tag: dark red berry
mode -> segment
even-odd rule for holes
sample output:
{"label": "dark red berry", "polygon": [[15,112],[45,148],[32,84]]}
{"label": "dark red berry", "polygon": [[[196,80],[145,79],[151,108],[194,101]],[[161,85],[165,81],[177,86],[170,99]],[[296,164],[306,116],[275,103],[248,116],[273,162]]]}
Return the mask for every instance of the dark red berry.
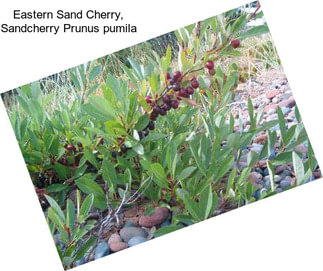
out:
{"label": "dark red berry", "polygon": [[158,115],[159,114],[157,114],[153,112],[149,115],[149,119],[152,121],[156,120],[156,119]]}
{"label": "dark red berry", "polygon": [[196,79],[192,79],[194,80],[191,80],[191,86],[195,89],[199,87],[199,83]]}
{"label": "dark red berry", "polygon": [[166,94],[162,96],[162,99],[164,103],[169,104],[171,101],[171,96]]}
{"label": "dark red berry", "polygon": [[238,48],[240,45],[240,41],[237,39],[231,41],[231,46],[234,48]]}
{"label": "dark red berry", "polygon": [[216,74],[216,70],[214,69],[210,69],[209,72],[210,75],[215,75]]}
{"label": "dark red berry", "polygon": [[182,73],[180,71],[176,71],[173,76],[174,80],[178,82],[178,80],[179,82],[182,76]]}
{"label": "dark red berry", "polygon": [[83,146],[81,142],[78,142],[77,145],[79,148],[82,148]]}
{"label": "dark red berry", "polygon": [[206,68],[210,70],[214,69],[214,62],[212,61],[208,61],[206,64]]}
{"label": "dark red berry", "polygon": [[[168,111],[172,108],[171,107],[169,104],[163,104],[162,107],[163,110]],[[171,103],[171,102],[170,101],[170,103]]]}
{"label": "dark red berry", "polygon": [[177,109],[179,105],[179,101],[175,100],[173,100],[171,104],[172,108]]}
{"label": "dark red berry", "polygon": [[167,113],[165,109],[161,108],[160,115],[165,116]]}
{"label": "dark red berry", "polygon": [[124,144],[122,144],[121,147],[121,151],[125,153],[126,151],[127,153],[128,147]]}
{"label": "dark red berry", "polygon": [[161,110],[160,106],[157,105],[153,107],[153,111],[156,115],[160,114],[160,110]]}
{"label": "dark red berry", "polygon": [[147,129],[145,129],[142,133],[144,137],[148,136],[149,134],[149,130]]}
{"label": "dark red berry", "polygon": [[178,83],[174,83],[173,88],[174,91],[179,91],[180,89],[180,85]]}
{"label": "dark red berry", "polygon": [[66,158],[62,158],[59,160],[59,164],[60,163],[65,166],[69,165],[68,164],[68,162]]}
{"label": "dark red berry", "polygon": [[192,87],[188,87],[187,86],[186,91],[188,95],[192,95],[194,93],[194,89]]}
{"label": "dark red berry", "polygon": [[75,151],[76,150],[74,145],[69,144],[68,146],[67,144],[66,148],[65,146],[66,150],[71,151]]}
{"label": "dark red berry", "polygon": [[182,88],[179,92],[179,95],[182,97],[186,97],[187,95],[186,89]]}
{"label": "dark red berry", "polygon": [[166,79],[169,80],[171,79],[171,76],[169,72],[167,72],[166,75]]}
{"label": "dark red berry", "polygon": [[145,97],[145,99],[147,103],[151,103],[152,99],[152,97],[148,95],[148,96]]}
{"label": "dark red berry", "polygon": [[148,127],[149,130],[154,130],[155,129],[155,125],[154,121],[150,121],[147,127]]}
{"label": "dark red berry", "polygon": [[170,80],[169,78],[169,84],[172,85],[176,82],[175,81],[172,77]]}

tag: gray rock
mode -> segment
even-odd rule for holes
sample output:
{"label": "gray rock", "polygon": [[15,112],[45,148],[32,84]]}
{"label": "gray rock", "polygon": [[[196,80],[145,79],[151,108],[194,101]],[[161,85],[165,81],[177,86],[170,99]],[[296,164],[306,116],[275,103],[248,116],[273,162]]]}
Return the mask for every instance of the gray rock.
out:
{"label": "gray rock", "polygon": [[[279,183],[282,179],[282,177],[278,175],[275,175],[274,177],[274,181],[275,183]],[[264,179],[265,182],[269,181],[270,183],[270,176],[268,175],[269,176],[265,176]]]}
{"label": "gray rock", "polygon": [[280,193],[284,191],[282,190],[284,189],[278,188],[274,191],[277,193]]}
{"label": "gray rock", "polygon": [[95,250],[95,254],[94,258],[97,259],[101,258],[109,254],[110,253],[108,243],[106,242],[102,242],[98,244]]}
{"label": "gray rock", "polygon": [[148,233],[144,230],[142,228],[134,227],[127,227],[120,230],[120,235],[122,239],[126,242],[128,242],[131,238],[140,236],[141,237],[146,238],[148,235]]}
{"label": "gray rock", "polygon": [[131,247],[147,241],[148,240],[144,237],[140,236],[136,236],[132,238],[128,241],[128,242],[129,247]]}
{"label": "gray rock", "polygon": [[280,183],[280,188],[284,190],[288,188],[289,186],[290,188],[290,181],[285,179],[286,180],[282,180]]}
{"label": "gray rock", "polygon": [[285,169],[286,170],[282,170],[284,171],[279,175],[283,178],[281,179],[285,179],[285,177],[290,176],[291,176],[291,174],[289,170]]}
{"label": "gray rock", "polygon": [[127,227],[135,227],[135,224],[133,222],[129,221],[124,224],[124,228]]}
{"label": "gray rock", "polygon": [[282,112],[285,116],[287,114],[292,110],[288,107],[281,107]]}
{"label": "gray rock", "polygon": [[111,235],[108,241],[108,243],[109,245],[113,243],[118,243],[122,241],[120,235],[116,233],[115,233]]}

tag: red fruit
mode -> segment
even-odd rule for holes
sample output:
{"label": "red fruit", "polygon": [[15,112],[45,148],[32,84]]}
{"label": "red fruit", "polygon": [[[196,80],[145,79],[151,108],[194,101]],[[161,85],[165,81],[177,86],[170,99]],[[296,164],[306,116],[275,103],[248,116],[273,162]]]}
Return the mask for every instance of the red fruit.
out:
{"label": "red fruit", "polygon": [[148,95],[148,96],[145,97],[145,99],[147,103],[151,103],[152,99],[152,97]]}
{"label": "red fruit", "polygon": [[160,110],[161,110],[160,106],[157,105],[153,107],[153,111],[156,115],[160,114]]}
{"label": "red fruit", "polygon": [[52,157],[50,161],[51,165],[55,165],[56,164],[56,160],[53,158]]}
{"label": "red fruit", "polygon": [[170,80],[171,78],[171,76],[169,72],[167,72],[166,77],[167,80]]}
{"label": "red fruit", "polygon": [[173,76],[173,77],[175,80],[176,81],[180,81],[181,77],[182,77],[182,73],[180,71],[176,71]]}
{"label": "red fruit", "polygon": [[173,100],[171,104],[172,108],[177,109],[179,105],[179,102],[177,100]]}
{"label": "red fruit", "polygon": [[83,146],[81,142],[78,142],[77,144],[79,148],[82,148]]}
{"label": "red fruit", "polygon": [[66,158],[62,158],[59,160],[59,164],[60,163],[65,166],[69,165],[68,164],[68,160]]}
{"label": "red fruit", "polygon": [[233,40],[232,39],[231,44],[233,48],[238,48],[240,45],[240,41],[237,39]]}
{"label": "red fruit", "polygon": [[206,64],[206,68],[210,70],[214,69],[214,62],[212,61],[208,61]]}
{"label": "red fruit", "polygon": [[175,91],[179,91],[180,89],[180,85],[177,83],[176,82],[173,86],[173,90]]}
{"label": "red fruit", "polygon": [[210,75],[215,75],[216,74],[216,70],[214,69],[210,69],[209,72]]}
{"label": "red fruit", "polygon": [[[165,103],[165,104],[162,105],[162,109],[166,111],[168,111],[172,108],[171,107],[170,105]],[[170,101],[170,103],[171,103],[171,102]]]}
{"label": "red fruit", "polygon": [[180,88],[179,95],[182,97],[186,97],[187,95],[186,89],[182,88],[181,90]]}
{"label": "red fruit", "polygon": [[194,89],[192,87],[188,87],[187,86],[186,91],[188,95],[192,95],[194,93]]}
{"label": "red fruit", "polygon": [[162,96],[162,99],[164,103],[169,104],[171,101],[171,96],[170,95],[166,95],[166,94]]}
{"label": "red fruit", "polygon": [[165,116],[167,114],[166,109],[165,111],[162,107],[160,110],[160,114],[161,116]]}
{"label": "red fruit", "polygon": [[192,79],[194,80],[191,80],[191,86],[195,89],[199,87],[199,83],[196,79]]}
{"label": "red fruit", "polygon": [[157,117],[159,115],[153,112],[149,115],[149,119],[153,121],[156,120]]}
{"label": "red fruit", "polygon": [[65,150],[72,151],[76,151],[75,146],[70,144],[65,147],[67,149]]}

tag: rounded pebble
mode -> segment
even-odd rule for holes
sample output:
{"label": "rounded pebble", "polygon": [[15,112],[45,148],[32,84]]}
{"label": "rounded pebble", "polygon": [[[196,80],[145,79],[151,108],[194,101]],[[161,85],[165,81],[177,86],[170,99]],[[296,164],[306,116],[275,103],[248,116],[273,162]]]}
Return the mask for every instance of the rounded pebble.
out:
{"label": "rounded pebble", "polygon": [[131,247],[147,241],[147,239],[141,236],[138,236],[131,238],[128,242],[129,247]]}
{"label": "rounded pebble", "polygon": [[111,251],[113,252],[117,252],[127,248],[128,246],[128,244],[124,242],[114,242],[116,243],[111,243],[109,246]]}
{"label": "rounded pebble", "polygon": [[94,258],[97,259],[101,258],[109,254],[110,253],[108,243],[106,242],[102,242],[98,244],[95,250],[95,254]]}
{"label": "rounded pebble", "polygon": [[156,226],[160,224],[166,220],[169,214],[169,212],[168,208],[164,207],[160,207],[155,209],[155,211],[149,215],[145,216],[146,215],[141,216],[139,220],[139,224],[144,227],[151,227]]}
{"label": "rounded pebble", "polygon": [[123,241],[128,242],[131,238],[140,236],[141,237],[146,238],[148,235],[148,233],[144,230],[142,228],[136,227],[127,227],[120,230],[120,235]]}

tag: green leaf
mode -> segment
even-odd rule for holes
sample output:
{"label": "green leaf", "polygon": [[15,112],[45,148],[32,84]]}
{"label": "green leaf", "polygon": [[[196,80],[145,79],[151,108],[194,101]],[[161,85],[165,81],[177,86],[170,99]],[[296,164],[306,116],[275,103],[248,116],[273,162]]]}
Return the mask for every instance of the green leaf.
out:
{"label": "green leaf", "polygon": [[95,166],[98,170],[100,166],[93,153],[90,149],[86,147],[84,150],[84,154],[87,160],[94,166]]}
{"label": "green leaf", "polygon": [[56,226],[62,230],[64,229],[64,220],[62,220],[62,219],[58,214],[56,210],[52,207],[51,206],[48,210],[48,217]]}
{"label": "green leaf", "polygon": [[162,166],[158,163],[155,163],[151,164],[151,169],[156,178],[154,178],[155,183],[160,187],[163,188],[167,188],[168,186],[167,177],[165,172]]}
{"label": "green leaf", "polygon": [[199,206],[203,217],[205,218],[203,219],[207,219],[209,215],[212,208],[213,195],[212,194],[212,187],[209,185],[203,190],[200,196]]}
{"label": "green leaf", "polygon": [[67,200],[66,209],[66,223],[71,232],[72,234],[74,230],[75,218],[75,207],[73,202],[69,199]]}
{"label": "green leaf", "polygon": [[94,236],[90,238],[85,244],[81,246],[79,250],[77,252],[75,256],[74,262],[75,261],[79,260],[87,254],[96,242],[96,236],[95,238]]}
{"label": "green leaf", "polygon": [[304,180],[304,168],[302,160],[295,152],[292,153],[293,165],[296,177],[297,185],[300,185]]}
{"label": "green leaf", "polygon": [[189,177],[196,169],[196,167],[188,167],[183,170],[182,171],[177,178],[179,179],[177,180],[183,180]]}
{"label": "green leaf", "polygon": [[135,128],[137,131],[141,131],[145,129],[147,126],[149,122],[149,115],[147,114],[145,114],[141,116],[138,120],[135,126]]}
{"label": "green leaf", "polygon": [[267,24],[263,24],[265,25],[256,26],[242,33],[239,38],[242,40],[249,37],[256,36],[257,36],[268,33],[269,32],[269,28],[268,28]]}
{"label": "green leaf", "polygon": [[47,192],[60,192],[68,188],[69,187],[68,184],[54,184],[47,186],[46,189]]}
{"label": "green leaf", "polygon": [[84,175],[76,181],[76,184],[81,191],[87,194],[94,194],[94,204],[97,208],[104,209],[108,206],[107,205],[105,194],[101,186],[86,175]]}
{"label": "green leaf", "polygon": [[246,25],[247,21],[247,15],[249,14],[244,14],[239,17],[239,18],[235,20],[232,26],[232,32],[235,33],[242,29]]}
{"label": "green leaf", "polygon": [[102,168],[101,168],[104,181],[108,183],[110,189],[115,189],[117,184],[117,176],[116,171],[112,163],[106,159],[104,159],[102,163]]}
{"label": "green leaf", "polygon": [[169,233],[172,232],[173,232],[184,227],[185,226],[179,225],[171,225],[164,227],[160,228],[154,232],[154,237],[158,237]]}
{"label": "green leaf", "polygon": [[53,209],[58,215],[62,221],[65,221],[65,216],[63,212],[57,202],[51,197],[47,195],[45,195],[46,198],[49,203]]}
{"label": "green leaf", "polygon": [[90,72],[89,75],[88,79],[89,81],[90,82],[91,82],[101,73],[102,67],[103,66],[99,65],[94,67],[93,67]]}
{"label": "green leaf", "polygon": [[192,216],[194,220],[199,221],[200,221],[204,218],[201,219],[199,215],[199,209],[196,202],[192,199],[190,198],[189,194],[184,194],[184,201],[185,207],[188,211],[191,216]]}
{"label": "green leaf", "polygon": [[274,179],[275,171],[273,166],[271,162],[267,160],[267,167],[269,172],[271,187],[271,191],[274,191]]}
{"label": "green leaf", "polygon": [[80,211],[79,215],[77,219],[79,223],[84,223],[88,216],[90,209],[91,209],[94,202],[94,196],[93,194],[89,194],[85,199],[80,209]]}

